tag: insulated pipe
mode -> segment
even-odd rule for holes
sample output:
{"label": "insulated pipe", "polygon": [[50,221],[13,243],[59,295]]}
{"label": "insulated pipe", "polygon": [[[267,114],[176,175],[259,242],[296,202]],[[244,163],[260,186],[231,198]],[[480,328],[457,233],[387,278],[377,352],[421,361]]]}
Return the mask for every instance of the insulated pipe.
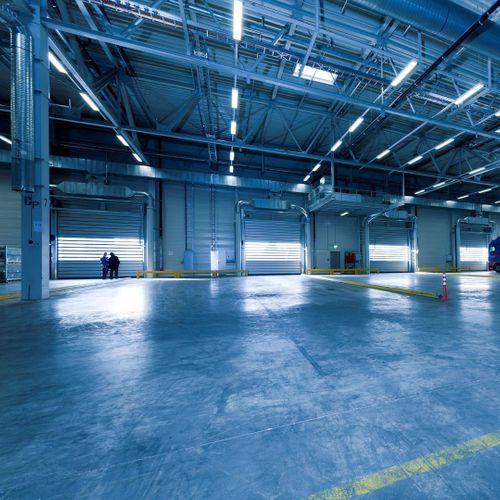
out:
{"label": "insulated pipe", "polygon": [[[454,40],[460,37],[478,18],[478,14],[448,0],[353,0],[353,3],[373,12],[383,14],[400,20],[420,30],[448,40]],[[498,46],[498,40],[500,40],[500,26],[488,20],[479,34],[473,39],[467,42],[471,47],[495,59],[499,59]]]}
{"label": "insulated pipe", "polygon": [[241,269],[242,263],[242,250],[241,213],[241,208],[244,206],[250,206],[252,202],[241,200],[236,203],[235,210],[235,246],[235,251],[236,269]]}
{"label": "insulated pipe", "polygon": [[31,37],[27,30],[14,11],[6,4],[0,6],[0,18],[6,22],[10,29],[11,69],[11,138],[12,142],[11,151],[11,162],[12,168],[11,177],[12,189],[18,191],[35,192],[34,140],[33,63],[33,50]]}

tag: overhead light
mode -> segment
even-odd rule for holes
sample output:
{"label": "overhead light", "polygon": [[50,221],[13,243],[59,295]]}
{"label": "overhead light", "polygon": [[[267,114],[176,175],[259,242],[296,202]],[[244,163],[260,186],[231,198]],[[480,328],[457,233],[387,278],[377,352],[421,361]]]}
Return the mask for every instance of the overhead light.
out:
{"label": "overhead light", "polygon": [[241,40],[242,32],[243,8],[243,4],[241,0],[233,0],[233,38],[238,41]]}
{"label": "overhead light", "polygon": [[233,109],[237,109],[238,107],[239,92],[237,88],[232,88],[231,99],[231,106]]}
{"label": "overhead light", "polygon": [[408,160],[408,165],[412,165],[420,161],[423,157],[422,155],[418,155],[418,156],[409,161]]}
{"label": "overhead light", "polygon": [[455,105],[460,105],[482,89],[485,85],[482,83],[478,83],[466,92],[457,98],[454,102]]}
{"label": "overhead light", "polygon": [[498,110],[495,114],[496,117],[500,117],[500,110]]}
{"label": "overhead light", "polygon": [[481,167],[479,168],[478,168],[469,172],[469,175],[474,175],[479,173],[487,169],[485,168],[487,167]]}
{"label": "overhead light", "polygon": [[498,200],[494,202],[496,203],[494,204],[500,204],[500,200]]}
{"label": "overhead light", "polygon": [[327,178],[323,177],[319,179],[321,180],[319,181],[321,185],[324,185],[326,181],[326,179]]}
{"label": "overhead light", "polygon": [[53,53],[49,51],[48,56],[50,62],[60,73],[67,74],[67,72],[63,65],[61,63]]}
{"label": "overhead light", "polygon": [[320,162],[316,164],[312,170],[312,172],[315,172],[321,168],[321,162]]}
{"label": "overhead light", "polygon": [[388,155],[391,151],[390,149],[386,149],[377,156],[376,159],[379,160],[383,158]]}
{"label": "overhead light", "polygon": [[229,156],[230,162],[233,162],[235,158],[235,154],[233,150],[231,150]]}
{"label": "overhead light", "polygon": [[453,142],[454,142],[455,139],[454,138],[450,138],[446,140],[439,144],[435,147],[435,150],[439,150],[445,147]]}
{"label": "overhead light", "polygon": [[341,217],[348,215],[350,213],[347,211],[340,214]]}
{"label": "overhead light", "polygon": [[117,139],[121,142],[124,146],[129,147],[129,145],[127,141],[125,139],[121,134],[116,134]]}
{"label": "overhead light", "polygon": [[415,60],[411,60],[405,67],[393,80],[391,83],[392,88],[393,87],[397,87],[414,69],[417,65],[417,61]]}
{"label": "overhead light", "polygon": [[333,152],[334,152],[342,145],[342,141],[340,140],[338,140],[332,147],[330,151]]}
{"label": "overhead light", "polygon": [[415,195],[419,195],[424,193],[426,190],[424,189],[422,189],[414,193]]}
{"label": "overhead light", "polygon": [[364,120],[364,118],[362,117],[358,117],[353,124],[349,127],[348,132],[352,133],[353,132],[361,125]]}
{"label": "overhead light", "polygon": [[496,133],[499,133],[500,135],[500,129],[498,129],[497,128]]}
{"label": "overhead light", "polygon": [[470,195],[468,194],[460,196],[456,199],[460,200],[468,198]]}
{"label": "overhead light", "polygon": [[142,159],[141,158],[137,153],[133,152],[132,153],[133,157],[135,158],[137,162],[142,163]]}
{"label": "overhead light", "polygon": [[230,131],[231,135],[236,135],[237,129],[237,124],[235,120],[231,120],[230,127]]}
{"label": "overhead light", "polygon": [[432,188],[438,188],[443,186],[447,183],[444,181],[442,181],[437,183],[433,185],[432,184]]}
{"label": "overhead light", "polygon": [[307,80],[314,81],[320,83],[331,85],[337,80],[338,74],[336,73],[320,69],[307,65],[304,66],[299,63],[297,63],[294,69],[293,76],[296,77],[300,77]]}
{"label": "overhead light", "polygon": [[308,175],[307,175],[304,177],[303,182],[307,182],[310,178],[311,177],[309,173]]}
{"label": "overhead light", "polygon": [[1,139],[4,143],[5,142],[10,145],[12,144],[12,141],[8,138],[2,135],[0,135],[0,141]]}
{"label": "overhead light", "polygon": [[231,163],[229,167],[229,173],[232,174],[234,173],[234,167],[232,163]]}
{"label": "overhead light", "polygon": [[79,94],[92,110],[97,112],[99,109],[97,106],[90,97],[86,93],[82,92],[79,93]]}
{"label": "overhead light", "polygon": [[493,190],[492,186],[491,188],[489,188],[478,191],[479,194],[481,194],[489,192]]}

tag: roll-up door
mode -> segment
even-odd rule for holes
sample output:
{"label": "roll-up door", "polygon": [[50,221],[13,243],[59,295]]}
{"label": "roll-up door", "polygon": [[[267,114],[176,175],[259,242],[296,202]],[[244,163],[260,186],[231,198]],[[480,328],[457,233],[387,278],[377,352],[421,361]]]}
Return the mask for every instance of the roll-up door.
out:
{"label": "roll-up door", "polygon": [[488,247],[491,236],[491,228],[488,226],[469,224],[460,224],[460,247],[459,252],[460,260],[459,267],[463,267],[477,269],[486,269],[488,258]]}
{"label": "roll-up door", "polygon": [[257,212],[248,212],[244,220],[243,235],[244,242],[243,249],[243,261],[245,269],[251,274],[257,275],[272,274],[300,274],[302,270],[303,247],[302,228],[300,217],[277,213],[271,216],[269,213],[261,214]]}
{"label": "roll-up door", "polygon": [[381,272],[407,272],[411,271],[411,243],[412,225],[410,221],[386,220],[376,220],[370,224],[369,237],[369,245],[370,267],[373,269],[377,269]]}
{"label": "roll-up door", "polygon": [[100,258],[104,252],[114,252],[119,258],[121,262],[119,270],[120,276],[133,276],[135,271],[144,269],[144,214],[138,210],[132,213],[126,212],[103,212],[92,210],[63,210],[57,212],[57,278],[94,278],[100,276]]}

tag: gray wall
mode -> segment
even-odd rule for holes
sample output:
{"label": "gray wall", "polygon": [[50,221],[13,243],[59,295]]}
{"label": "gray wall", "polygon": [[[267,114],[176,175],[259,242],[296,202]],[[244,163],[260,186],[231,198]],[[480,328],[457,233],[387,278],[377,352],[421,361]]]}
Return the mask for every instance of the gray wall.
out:
{"label": "gray wall", "polygon": [[21,242],[21,197],[19,193],[11,190],[10,169],[0,167],[0,245],[20,246]]}
{"label": "gray wall", "polygon": [[[362,268],[360,252],[360,221],[358,217],[347,216],[343,217],[336,216],[326,213],[317,213],[315,217],[315,241],[313,265],[317,268],[330,268],[330,251],[340,251],[341,267],[343,267],[344,255],[345,252],[353,252],[356,254],[357,266]],[[338,244],[338,248],[333,247]]]}

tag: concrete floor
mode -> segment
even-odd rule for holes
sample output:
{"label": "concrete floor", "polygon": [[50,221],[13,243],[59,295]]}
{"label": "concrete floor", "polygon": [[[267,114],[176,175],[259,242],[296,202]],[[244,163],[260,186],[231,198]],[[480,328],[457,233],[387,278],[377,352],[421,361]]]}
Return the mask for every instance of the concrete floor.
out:
{"label": "concrete floor", "polygon": [[[103,287],[65,291],[39,303],[6,302],[0,306],[0,498],[284,498],[300,498],[484,434],[500,431],[500,279],[449,276],[449,303],[338,284],[337,279],[296,276],[185,280],[130,280]],[[500,498],[500,446],[375,491],[368,498]],[[440,275],[390,275],[350,278],[440,291]]]}

